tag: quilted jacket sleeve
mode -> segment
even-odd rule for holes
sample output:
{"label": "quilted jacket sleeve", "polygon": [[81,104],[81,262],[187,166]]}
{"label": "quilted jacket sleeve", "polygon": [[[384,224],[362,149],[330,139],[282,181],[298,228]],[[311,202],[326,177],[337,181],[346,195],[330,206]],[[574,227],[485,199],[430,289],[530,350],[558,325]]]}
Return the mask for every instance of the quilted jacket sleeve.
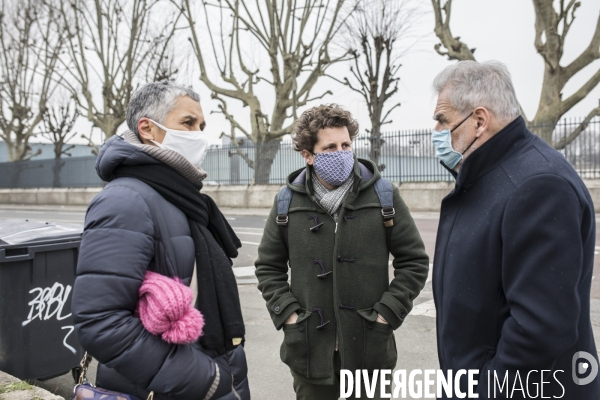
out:
{"label": "quilted jacket sleeve", "polygon": [[217,383],[215,399],[231,390],[231,376],[228,365],[217,365],[213,359],[192,345],[171,345],[146,331],[141,322],[134,314],[143,277],[154,254],[154,228],[150,211],[144,199],[132,188],[113,183],[103,190],[92,202],[87,212],[74,287],[72,309],[77,333],[82,346],[94,357],[137,385],[158,393],[169,393],[173,399],[190,399],[203,398]]}

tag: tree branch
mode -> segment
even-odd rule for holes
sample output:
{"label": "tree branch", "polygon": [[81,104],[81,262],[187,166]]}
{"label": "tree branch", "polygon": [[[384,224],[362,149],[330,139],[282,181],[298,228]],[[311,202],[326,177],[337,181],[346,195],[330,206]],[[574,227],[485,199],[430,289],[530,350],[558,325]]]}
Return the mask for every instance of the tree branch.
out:
{"label": "tree branch", "polygon": [[595,117],[600,115],[600,105],[590,111],[590,112],[578,126],[565,138],[563,138],[556,142],[552,144],[555,149],[560,150],[564,149],[568,145],[574,141],[588,126],[591,120]]}
{"label": "tree branch", "polygon": [[[446,0],[444,5],[442,7],[442,0],[431,0],[433,5],[435,20],[435,30],[436,35],[440,40],[442,42],[434,47],[437,52],[441,55],[447,55],[448,59],[465,60],[475,60],[473,52],[464,42],[460,41],[460,37],[453,37],[449,26],[450,22],[451,12],[452,0]],[[444,52],[439,49],[443,46],[447,50]]]}

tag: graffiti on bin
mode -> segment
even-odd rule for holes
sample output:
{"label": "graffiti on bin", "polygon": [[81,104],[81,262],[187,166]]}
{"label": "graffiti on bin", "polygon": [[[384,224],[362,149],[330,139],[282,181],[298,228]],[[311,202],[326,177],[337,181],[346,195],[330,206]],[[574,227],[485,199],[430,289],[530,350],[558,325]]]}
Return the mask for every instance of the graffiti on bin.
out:
{"label": "graffiti on bin", "polygon": [[[31,322],[37,319],[44,321],[49,320],[55,317],[59,321],[70,317],[71,313],[62,316],[63,309],[67,301],[72,288],[70,285],[65,286],[60,283],[55,282],[53,286],[44,288],[39,287],[28,291],[35,296],[28,304],[30,309],[27,319],[22,322],[22,326],[26,326]],[[76,349],[67,344],[66,340],[71,335],[74,330],[74,326],[70,325],[61,327],[61,330],[67,330],[67,333],[63,340],[63,345],[74,354],[76,354]]]}

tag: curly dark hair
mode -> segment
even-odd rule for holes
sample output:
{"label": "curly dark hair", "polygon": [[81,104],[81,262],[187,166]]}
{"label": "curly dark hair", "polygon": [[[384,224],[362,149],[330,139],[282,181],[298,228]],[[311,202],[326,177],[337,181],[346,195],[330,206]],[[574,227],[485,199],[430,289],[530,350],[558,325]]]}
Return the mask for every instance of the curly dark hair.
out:
{"label": "curly dark hair", "polygon": [[291,135],[295,152],[296,151],[308,150],[312,153],[318,140],[318,130],[331,127],[347,127],[352,142],[359,134],[359,126],[357,121],[352,117],[351,113],[345,110],[336,104],[324,104],[304,111],[299,118],[295,121],[293,131]]}

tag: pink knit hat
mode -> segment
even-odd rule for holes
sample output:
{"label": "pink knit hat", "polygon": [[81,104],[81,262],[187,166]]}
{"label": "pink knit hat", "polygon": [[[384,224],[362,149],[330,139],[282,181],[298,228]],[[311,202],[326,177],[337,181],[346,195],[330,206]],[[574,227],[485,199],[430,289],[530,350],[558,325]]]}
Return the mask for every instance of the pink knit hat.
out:
{"label": "pink knit hat", "polygon": [[193,294],[191,289],[183,284],[178,278],[170,278],[147,270],[143,283],[139,290],[139,302],[136,310],[145,328],[154,335],[162,335],[162,339],[169,343],[178,344],[185,344],[194,342],[201,336],[204,323],[203,315],[191,304],[193,300]]}

